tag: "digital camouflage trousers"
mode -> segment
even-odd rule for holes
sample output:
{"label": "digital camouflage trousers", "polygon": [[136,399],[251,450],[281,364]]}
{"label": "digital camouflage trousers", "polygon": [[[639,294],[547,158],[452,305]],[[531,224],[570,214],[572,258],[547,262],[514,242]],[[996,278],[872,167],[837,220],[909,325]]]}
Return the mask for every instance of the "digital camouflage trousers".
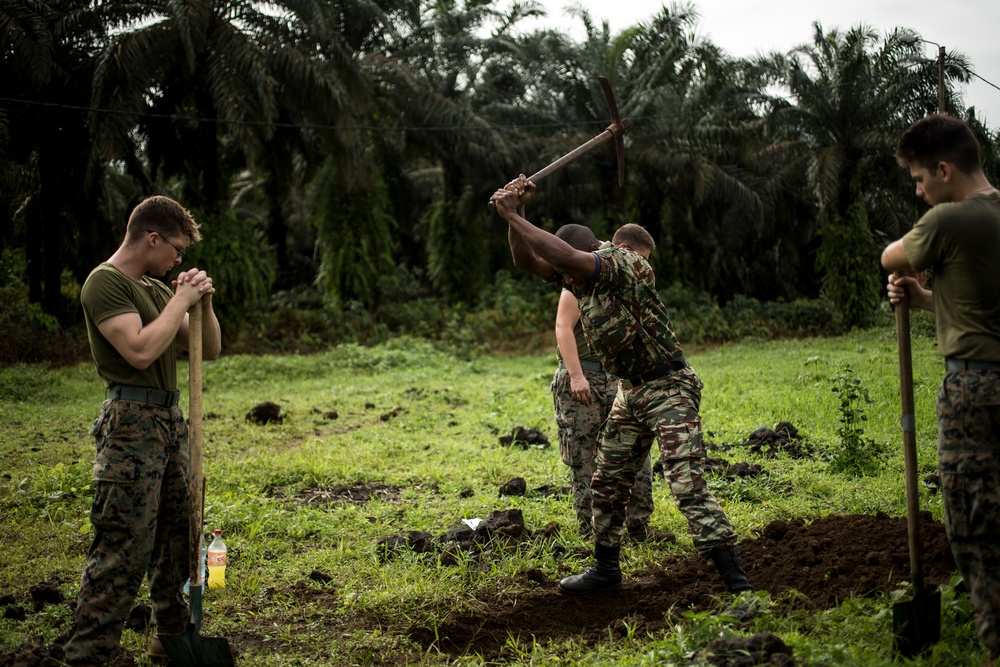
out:
{"label": "digital camouflage trousers", "polygon": [[98,483],[90,514],[94,535],[82,576],[72,632],[64,650],[68,664],[99,664],[116,656],[124,624],[145,575],[149,578],[150,600],[161,634],[175,634],[183,631],[189,613],[181,590],[188,577],[190,503],[188,489],[189,453],[187,430],[180,407],[162,408],[135,401],[106,400],[90,431],[97,443],[93,479]]}
{"label": "digital camouflage trousers", "polygon": [[[592,500],[591,487],[599,436],[615,398],[618,385],[617,377],[604,371],[584,370],[584,374],[591,387],[592,403],[586,406],[572,398],[570,373],[561,364],[555,372],[551,385],[561,459],[570,468],[573,500],[580,532],[585,535],[592,535]],[[637,473],[626,508],[626,528],[648,525],[654,508],[652,496],[652,476],[649,455]]]}
{"label": "digital camouflage trousers", "polygon": [[681,513],[687,519],[696,549],[706,557],[714,548],[736,546],[736,536],[726,515],[708,488],[702,474],[703,446],[701,420],[699,413],[702,383],[692,368],[686,368],[668,376],[626,391],[619,388],[600,441],[592,487],[595,537],[598,544],[614,547],[621,542],[625,507],[638,470],[647,458],[654,439],[660,442],[660,459],[666,479]]}
{"label": "digital camouflage trousers", "polygon": [[946,529],[954,558],[969,591],[978,633],[984,645],[995,654],[1000,653],[1000,370],[949,372],[939,390],[937,403],[939,448],[939,466],[944,504]]}

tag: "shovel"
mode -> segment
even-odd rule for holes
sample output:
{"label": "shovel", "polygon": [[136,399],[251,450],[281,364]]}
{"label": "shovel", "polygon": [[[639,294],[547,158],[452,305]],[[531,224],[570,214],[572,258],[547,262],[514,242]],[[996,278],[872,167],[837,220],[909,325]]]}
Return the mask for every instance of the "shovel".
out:
{"label": "shovel", "polygon": [[200,636],[204,582],[201,564],[201,552],[204,499],[204,479],[202,472],[202,360],[203,353],[202,336],[202,305],[200,301],[189,310],[189,362],[190,372],[189,391],[190,397],[189,416],[190,472],[189,492],[191,500],[189,565],[191,580],[189,588],[189,619],[184,632],[178,635],[160,635],[159,639],[167,652],[172,667],[234,667],[234,662],[227,639]]}
{"label": "shovel", "polygon": [[906,494],[908,536],[912,587],[912,599],[897,603],[893,607],[894,649],[902,656],[911,657],[921,653],[929,646],[939,641],[941,620],[941,593],[936,589],[928,590],[924,584],[919,514],[919,499],[917,483],[917,468],[909,312],[907,299],[902,299],[895,307],[902,408],[902,422]]}

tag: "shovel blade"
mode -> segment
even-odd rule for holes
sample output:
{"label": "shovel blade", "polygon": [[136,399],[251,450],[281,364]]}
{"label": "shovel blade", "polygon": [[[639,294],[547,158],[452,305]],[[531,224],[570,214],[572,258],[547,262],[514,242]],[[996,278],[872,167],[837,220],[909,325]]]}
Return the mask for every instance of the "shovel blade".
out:
{"label": "shovel blade", "polygon": [[235,667],[228,641],[224,638],[206,637],[200,636],[203,600],[203,586],[200,584],[190,585],[189,592],[190,617],[184,632],[177,635],[157,635],[168,655],[171,667]]}
{"label": "shovel blade", "polygon": [[898,603],[893,606],[894,648],[899,655],[906,657],[915,656],[925,651],[927,647],[939,641],[941,624],[941,592],[936,590],[932,592],[917,595],[911,600]]}
{"label": "shovel blade", "polygon": [[171,667],[235,667],[228,640],[224,638],[208,637],[201,636],[193,632],[187,632],[181,635],[163,636],[158,636],[168,654]]}

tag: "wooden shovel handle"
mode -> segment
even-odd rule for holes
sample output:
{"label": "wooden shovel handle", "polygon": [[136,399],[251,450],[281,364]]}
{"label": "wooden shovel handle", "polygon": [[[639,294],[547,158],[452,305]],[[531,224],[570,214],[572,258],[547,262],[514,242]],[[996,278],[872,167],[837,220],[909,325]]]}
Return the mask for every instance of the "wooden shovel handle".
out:
{"label": "wooden shovel handle", "polygon": [[897,334],[902,412],[901,422],[902,426],[909,550],[913,591],[915,596],[921,594],[924,590],[919,509],[919,490],[917,484],[917,466],[912,362],[908,297],[899,301],[895,307],[896,329]]}
{"label": "wooden shovel handle", "polygon": [[189,531],[190,545],[189,575],[193,586],[202,585],[201,549],[204,502],[204,481],[202,465],[202,400],[203,318],[202,303],[200,299],[189,311],[188,343],[189,363],[189,394],[188,427],[190,451],[189,488],[189,496],[191,507]]}

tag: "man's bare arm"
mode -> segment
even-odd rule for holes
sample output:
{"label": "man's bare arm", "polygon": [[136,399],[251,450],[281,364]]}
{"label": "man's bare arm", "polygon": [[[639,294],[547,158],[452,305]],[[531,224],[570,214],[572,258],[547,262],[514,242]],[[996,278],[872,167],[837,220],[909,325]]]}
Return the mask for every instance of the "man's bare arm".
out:
{"label": "man's bare arm", "polygon": [[570,376],[572,397],[577,401],[585,405],[590,405],[592,401],[590,385],[584,374],[579,357],[574,329],[580,318],[580,314],[577,298],[567,290],[563,290],[560,295],[555,326],[555,334],[558,346],[565,366]]}
{"label": "man's bare arm", "polygon": [[887,287],[888,294],[891,304],[897,304],[906,297],[910,307],[934,311],[933,292],[923,287],[925,276],[924,272],[918,272],[913,269],[905,252],[902,240],[900,239],[889,244],[883,252],[881,262],[885,269],[892,272],[889,277]]}
{"label": "man's bare arm", "polygon": [[558,237],[535,226],[519,214],[519,194],[512,189],[505,188],[497,191],[490,200],[496,202],[496,210],[508,223],[510,227],[508,235],[516,266],[546,280],[551,277],[553,268],[563,274],[590,276],[595,272],[595,261],[593,253],[577,250]]}

